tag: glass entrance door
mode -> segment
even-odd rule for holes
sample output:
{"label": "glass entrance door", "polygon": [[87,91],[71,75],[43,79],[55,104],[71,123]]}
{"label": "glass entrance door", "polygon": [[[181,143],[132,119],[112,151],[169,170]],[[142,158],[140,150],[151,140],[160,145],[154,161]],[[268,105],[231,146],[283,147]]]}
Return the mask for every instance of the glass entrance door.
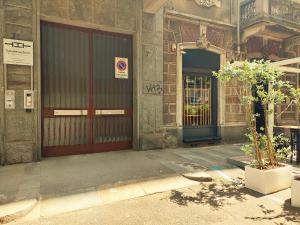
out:
{"label": "glass entrance door", "polygon": [[211,109],[212,111],[211,103],[212,105],[211,96],[211,78],[206,76],[186,75],[184,85],[184,115],[183,113],[184,119],[184,126],[201,127],[206,126],[210,126],[212,123],[212,116]]}
{"label": "glass entrance door", "polygon": [[214,78],[209,74],[188,73],[184,75],[183,88],[183,130],[184,128],[183,137],[185,142],[198,141],[209,139],[217,136],[217,98],[217,91],[215,78]]}

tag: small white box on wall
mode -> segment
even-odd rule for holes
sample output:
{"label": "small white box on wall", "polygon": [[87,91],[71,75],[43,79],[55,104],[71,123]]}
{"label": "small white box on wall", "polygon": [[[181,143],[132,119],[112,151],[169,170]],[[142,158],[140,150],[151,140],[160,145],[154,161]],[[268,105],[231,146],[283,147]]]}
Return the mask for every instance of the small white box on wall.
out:
{"label": "small white box on wall", "polygon": [[34,107],[34,95],[32,90],[24,90],[24,109],[33,109]]}

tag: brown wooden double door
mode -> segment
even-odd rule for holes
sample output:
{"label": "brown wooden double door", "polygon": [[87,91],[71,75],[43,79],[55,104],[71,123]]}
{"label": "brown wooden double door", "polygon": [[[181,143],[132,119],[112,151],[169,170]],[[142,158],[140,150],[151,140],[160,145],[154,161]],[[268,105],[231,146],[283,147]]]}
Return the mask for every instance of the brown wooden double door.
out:
{"label": "brown wooden double door", "polygon": [[[132,46],[132,40],[130,36],[113,34],[43,22],[41,26],[42,72],[42,114],[43,118],[42,131],[43,156],[52,156],[89,153],[115,150],[128,149],[132,147]],[[128,58],[128,79],[115,79],[115,57]]]}

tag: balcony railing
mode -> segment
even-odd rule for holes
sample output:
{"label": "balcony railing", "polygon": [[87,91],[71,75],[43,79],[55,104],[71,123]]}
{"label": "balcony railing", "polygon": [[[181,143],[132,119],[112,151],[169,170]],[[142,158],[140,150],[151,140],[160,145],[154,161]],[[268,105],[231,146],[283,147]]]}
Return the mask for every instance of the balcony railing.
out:
{"label": "balcony railing", "polygon": [[246,2],[245,1],[242,5],[241,3],[241,23],[244,23],[251,20],[256,17],[256,0],[250,0]]}
{"label": "balcony railing", "polygon": [[295,2],[291,0],[247,0],[241,3],[241,24],[246,25],[253,22],[257,22],[260,19],[268,18],[271,19],[276,19],[284,22],[296,24],[299,26],[300,22],[300,4]]}

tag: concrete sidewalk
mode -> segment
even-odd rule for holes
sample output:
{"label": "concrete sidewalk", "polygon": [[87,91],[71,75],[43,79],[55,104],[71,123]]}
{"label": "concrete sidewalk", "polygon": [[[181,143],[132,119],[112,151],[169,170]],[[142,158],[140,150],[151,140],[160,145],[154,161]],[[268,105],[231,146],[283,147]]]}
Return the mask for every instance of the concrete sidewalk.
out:
{"label": "concrete sidewalk", "polygon": [[[0,205],[5,206],[9,203],[18,204],[21,202],[36,204],[31,215],[47,216],[52,214],[86,208],[96,205],[103,204],[121,199],[127,199],[132,197],[141,196],[158,192],[194,185],[198,183],[187,179],[181,176],[186,173],[195,173],[201,171],[208,171],[215,168],[229,169],[235,167],[227,163],[227,158],[243,154],[240,150],[240,145],[221,145],[199,148],[189,148],[143,151],[133,151],[133,150],[86,155],[72,156],[56,158],[46,158],[42,162],[7,166],[0,168]],[[17,206],[9,204],[12,208]],[[30,201],[37,198],[36,202]]]}

